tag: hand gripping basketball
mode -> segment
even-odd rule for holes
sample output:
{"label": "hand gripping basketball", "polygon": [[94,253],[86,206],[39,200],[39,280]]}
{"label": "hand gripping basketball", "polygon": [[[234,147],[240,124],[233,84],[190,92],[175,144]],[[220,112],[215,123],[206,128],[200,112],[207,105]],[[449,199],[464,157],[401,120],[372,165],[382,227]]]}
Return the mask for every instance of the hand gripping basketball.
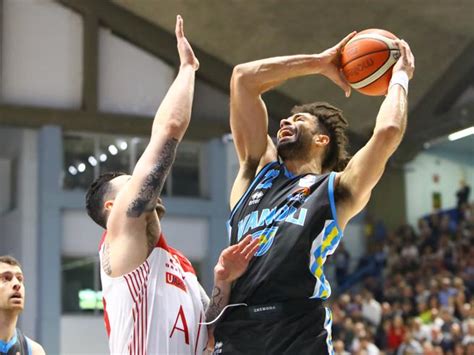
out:
{"label": "hand gripping basketball", "polygon": [[395,72],[402,71],[406,72],[409,79],[412,79],[414,73],[415,67],[415,59],[407,42],[402,39],[400,40],[396,40],[395,43],[398,47],[400,51],[400,57],[397,62],[394,66],[393,71],[393,75]]}
{"label": "hand gripping basketball", "polygon": [[357,32],[355,31],[349,34],[336,45],[324,51],[318,55],[322,68],[319,73],[325,76],[332,81],[342,89],[345,93],[346,97],[349,97],[351,92],[351,88],[346,78],[340,69],[341,63],[341,54],[342,50],[347,43],[355,36]]}

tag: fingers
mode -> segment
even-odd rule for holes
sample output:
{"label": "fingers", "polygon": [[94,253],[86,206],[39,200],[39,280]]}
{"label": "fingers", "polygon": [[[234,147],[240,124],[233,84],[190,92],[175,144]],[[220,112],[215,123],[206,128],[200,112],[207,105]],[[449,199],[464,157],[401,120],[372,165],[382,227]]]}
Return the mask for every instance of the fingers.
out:
{"label": "fingers", "polygon": [[339,70],[340,85],[339,85],[343,90],[345,93],[345,97],[350,97],[351,93],[351,86],[348,84],[347,79],[346,79],[342,70]]}
{"label": "fingers", "polygon": [[357,31],[354,31],[350,33],[345,37],[337,44],[337,48],[340,49],[342,49],[357,33]]}
{"label": "fingers", "polygon": [[406,41],[402,40],[403,47],[405,48],[407,58],[410,65],[414,66],[415,60],[414,56],[411,50],[409,45]]}
{"label": "fingers", "polygon": [[243,255],[245,260],[250,260],[257,251],[259,247],[260,243],[260,239],[259,238],[255,238],[243,249],[241,254]]}
{"label": "fingers", "polygon": [[183,38],[184,37],[183,20],[181,16],[179,15],[177,15],[176,23],[175,32],[177,39]]}
{"label": "fingers", "polygon": [[250,260],[257,252],[259,248],[260,244],[260,242],[259,238],[255,238],[249,246],[249,247],[244,257],[246,261]]}
{"label": "fingers", "polygon": [[258,238],[253,238],[252,235],[248,235],[237,244],[233,246],[236,247],[232,252],[233,255],[243,256],[245,260],[249,260],[256,252],[258,249],[260,243],[260,239]]}
{"label": "fingers", "polygon": [[237,250],[234,251],[234,253],[241,252],[252,242],[252,236],[249,234],[236,245],[238,247]]}
{"label": "fingers", "polygon": [[402,40],[396,40],[395,43],[399,49],[400,53],[400,57],[398,61],[396,66],[398,70],[402,70],[406,71],[410,79],[412,78],[415,66],[415,59],[411,50],[407,42],[401,39]]}
{"label": "fingers", "polygon": [[333,75],[331,75],[330,79],[344,91],[346,97],[349,97],[351,93],[351,88],[344,75],[342,70],[337,70],[337,73],[333,73]]}

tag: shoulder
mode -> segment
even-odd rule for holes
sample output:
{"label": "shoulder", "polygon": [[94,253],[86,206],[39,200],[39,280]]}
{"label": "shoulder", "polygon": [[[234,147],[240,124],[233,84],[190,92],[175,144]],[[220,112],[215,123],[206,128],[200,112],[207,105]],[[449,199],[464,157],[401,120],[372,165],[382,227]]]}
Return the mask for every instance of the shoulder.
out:
{"label": "shoulder", "polygon": [[31,351],[32,355],[44,355],[46,354],[42,346],[38,343],[29,338],[27,338],[27,340],[29,343],[31,347]]}
{"label": "shoulder", "polygon": [[190,261],[179,251],[173,248],[168,246],[168,252],[172,255],[177,259],[183,270],[183,271],[191,273],[195,275],[196,275],[196,273]]}

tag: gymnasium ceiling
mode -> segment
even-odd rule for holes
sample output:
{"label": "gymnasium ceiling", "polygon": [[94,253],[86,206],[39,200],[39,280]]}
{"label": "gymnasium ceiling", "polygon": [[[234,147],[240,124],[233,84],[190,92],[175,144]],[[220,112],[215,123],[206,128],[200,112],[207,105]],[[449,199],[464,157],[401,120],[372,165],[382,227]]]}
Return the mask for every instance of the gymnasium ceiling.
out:
{"label": "gymnasium ceiling", "polygon": [[[419,150],[424,142],[474,124],[474,22],[472,18],[474,4],[473,0],[416,0],[394,1],[367,0],[363,1],[278,0],[111,0],[117,5],[173,35],[175,15],[179,13],[184,17],[186,34],[191,43],[197,48],[231,68],[239,63],[269,56],[318,52],[334,44],[350,31],[371,28],[384,28],[404,39],[410,44],[416,58],[416,71],[414,80],[410,83],[410,113],[408,130],[400,155],[405,160]],[[287,104],[323,100],[328,101],[342,108],[349,120],[352,132],[363,141],[370,134],[382,98],[369,97],[354,93],[350,99],[345,99],[342,91],[323,77],[316,76],[292,80],[277,90]],[[223,91],[228,85],[228,78],[224,74],[218,80]],[[284,110],[274,110],[273,119],[280,119]],[[212,67],[201,67],[200,71],[212,76]]]}

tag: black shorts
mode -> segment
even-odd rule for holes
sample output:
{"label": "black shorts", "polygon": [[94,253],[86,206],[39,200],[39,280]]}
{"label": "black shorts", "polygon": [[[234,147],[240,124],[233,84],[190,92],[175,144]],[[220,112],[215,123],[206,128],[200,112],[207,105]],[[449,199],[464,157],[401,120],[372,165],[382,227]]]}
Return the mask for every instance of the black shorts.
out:
{"label": "black shorts", "polygon": [[244,315],[245,309],[230,309],[223,319],[218,323],[214,332],[215,340],[214,354],[286,354],[290,355],[301,354],[333,354],[331,334],[332,317],[330,311],[319,302],[314,307],[290,314],[275,316],[248,317]]}

